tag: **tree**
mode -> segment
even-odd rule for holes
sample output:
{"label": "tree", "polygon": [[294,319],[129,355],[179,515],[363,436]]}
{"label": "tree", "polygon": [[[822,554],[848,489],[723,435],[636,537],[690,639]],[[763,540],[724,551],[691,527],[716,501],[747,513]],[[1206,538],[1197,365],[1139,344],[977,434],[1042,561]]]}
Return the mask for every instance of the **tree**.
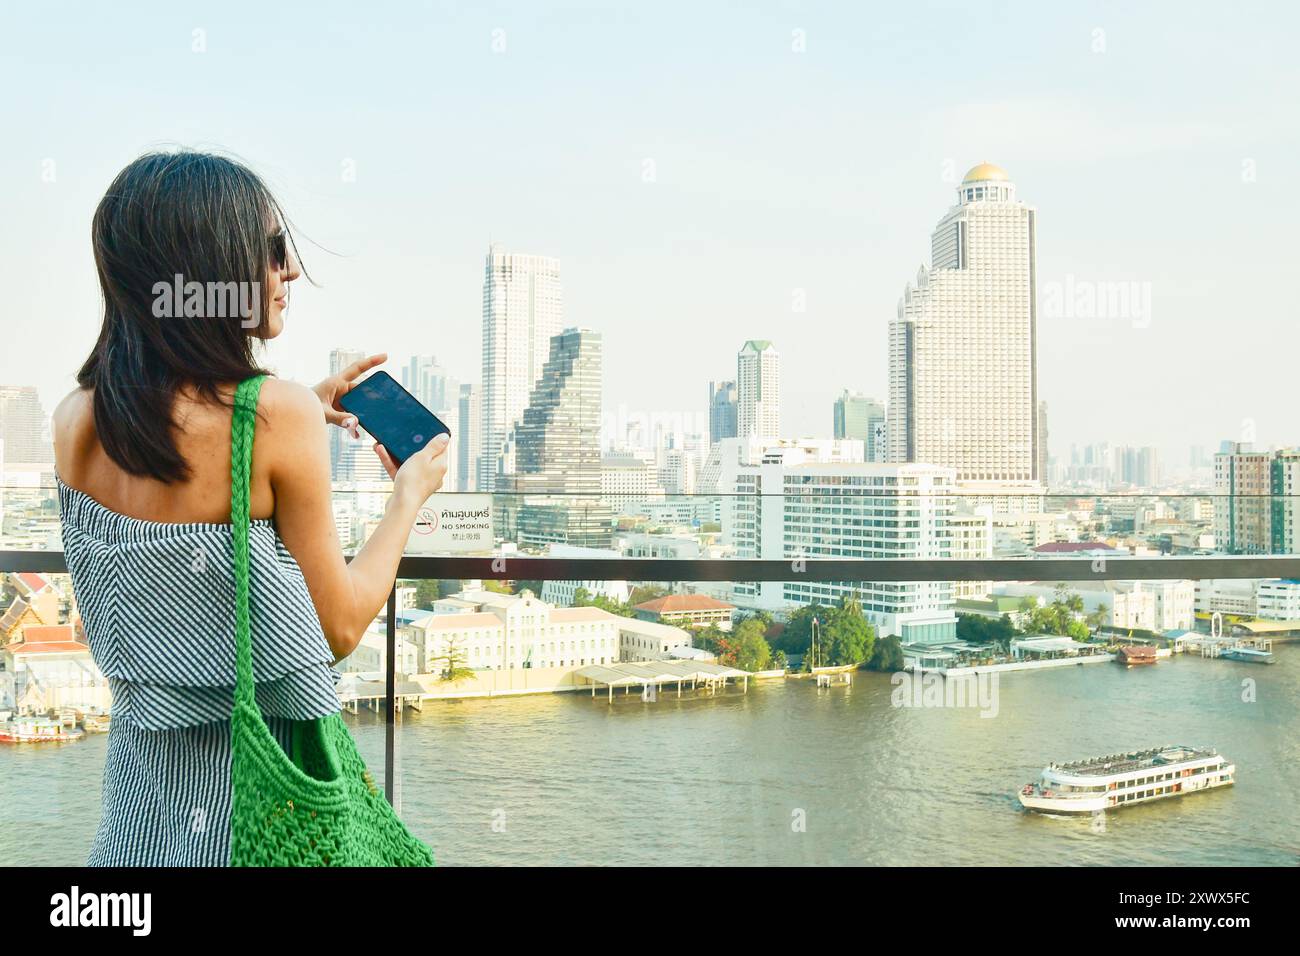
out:
{"label": "tree", "polygon": [[821,624],[825,625],[830,608],[817,604],[801,606],[790,614],[783,631],[773,644],[774,648],[789,654],[798,654],[808,656],[811,649],[812,639],[812,619],[817,618]]}
{"label": "tree", "polygon": [[1011,639],[1020,634],[1008,615],[1002,615],[994,619],[974,614],[958,615],[956,635],[959,640],[971,643],[990,644],[1007,648]]}
{"label": "tree", "polygon": [[1090,629],[1097,629],[1105,625],[1109,619],[1110,613],[1110,608],[1104,604],[1100,604],[1096,610],[1086,616],[1085,620]]}
{"label": "tree", "polygon": [[766,627],[756,616],[747,619],[736,629],[731,642],[733,649],[730,656],[734,659],[728,662],[741,669],[752,672],[767,669],[771,662],[771,651],[765,637]]}
{"label": "tree", "polygon": [[460,590],[460,582],[456,581],[436,579],[421,579],[416,582],[416,607],[426,609],[431,609],[436,601],[455,593]]}
{"label": "tree", "polygon": [[484,590],[496,593],[507,594],[512,594],[513,592],[508,582],[491,579],[486,579],[483,583]]}
{"label": "tree", "polygon": [[1050,604],[1040,605],[1032,598],[1027,597],[1021,601],[1019,612],[1021,628],[1025,633],[1069,636],[1077,640],[1086,640],[1090,635],[1090,625],[1083,613],[1084,604],[1080,595],[1069,591],[1067,585],[1061,584],[1056,587],[1053,600]]}
{"label": "tree", "polygon": [[875,641],[874,652],[867,666],[871,670],[895,672],[903,670],[904,664],[904,657],[900,638],[894,634]]}
{"label": "tree", "polygon": [[587,606],[596,607],[616,615],[630,618],[635,616],[635,611],[631,604],[617,601],[604,595],[592,595],[587,589],[579,587],[575,589],[574,600],[574,607],[583,607]]}
{"label": "tree", "polygon": [[653,600],[660,597],[666,596],[671,593],[668,588],[660,585],[642,585],[634,588],[630,594],[628,603],[633,606]]}
{"label": "tree", "polygon": [[721,646],[726,637],[725,633],[715,624],[711,624],[695,632],[693,645],[716,655],[721,655]]}
{"label": "tree", "polygon": [[438,670],[439,680],[443,682],[458,683],[465,680],[472,679],[476,676],[476,672],[468,666],[467,657],[457,641],[453,641],[448,644],[447,654],[431,658],[431,664],[441,665]]}
{"label": "tree", "polygon": [[834,666],[864,663],[872,657],[876,635],[874,627],[867,621],[856,598],[845,594],[838,606],[830,611],[829,618],[824,627],[818,628],[818,662]]}

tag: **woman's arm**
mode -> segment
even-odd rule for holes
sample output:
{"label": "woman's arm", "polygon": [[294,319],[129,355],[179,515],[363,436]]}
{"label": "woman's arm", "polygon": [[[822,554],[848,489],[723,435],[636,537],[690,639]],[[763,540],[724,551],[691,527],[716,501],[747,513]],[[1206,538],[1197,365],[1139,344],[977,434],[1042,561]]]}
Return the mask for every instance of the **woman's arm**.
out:
{"label": "woman's arm", "polygon": [[351,653],[388,598],[403,550],[420,506],[441,484],[446,471],[446,436],[440,436],[396,470],[385,453],[381,457],[394,479],[394,489],[382,520],[367,542],[350,563],[345,562],[335,526],[331,494],[327,428],[321,414],[321,401],[310,388],[268,379],[260,408],[265,418],[256,433],[255,457],[265,450],[269,458],[275,522],[282,540],[301,568],[329,644],[338,660]]}

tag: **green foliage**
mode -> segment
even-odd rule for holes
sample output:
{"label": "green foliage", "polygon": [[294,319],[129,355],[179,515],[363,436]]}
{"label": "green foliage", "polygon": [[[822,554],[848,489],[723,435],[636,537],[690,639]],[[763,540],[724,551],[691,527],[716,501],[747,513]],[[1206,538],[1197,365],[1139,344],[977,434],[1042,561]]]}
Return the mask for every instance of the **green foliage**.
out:
{"label": "green foliage", "polygon": [[715,624],[711,624],[695,632],[693,639],[694,646],[720,656],[722,643],[729,636]]}
{"label": "green foliage", "polygon": [[458,643],[454,642],[449,645],[447,655],[432,658],[431,662],[437,669],[440,681],[444,682],[457,683],[469,679],[473,679],[476,675],[474,670],[468,666],[467,656]]}
{"label": "green foliage", "polygon": [[900,638],[894,634],[876,641],[874,651],[868,665],[868,669],[879,671],[896,672],[902,670],[904,665],[904,657]]}
{"label": "green foliage", "polygon": [[812,641],[812,621],[814,617],[824,624],[831,609],[818,603],[797,608],[789,617],[783,631],[773,644],[774,647],[788,654],[808,655]]}
{"label": "green foliage", "polygon": [[619,602],[603,595],[592,595],[587,589],[579,587],[575,590],[574,607],[596,607],[616,615],[630,618],[635,617],[635,611],[630,603]]}
{"label": "green foliage", "polygon": [[817,664],[835,666],[855,664],[861,664],[871,659],[876,639],[875,629],[866,619],[856,598],[845,594],[836,608],[831,608],[824,626],[819,626],[817,637]]}
{"label": "green foliage", "polygon": [[456,580],[436,579],[420,579],[415,582],[416,590],[416,607],[424,609],[431,609],[436,601],[454,594],[461,590],[461,582]]}
{"label": "green foliage", "polygon": [[723,662],[747,671],[757,671],[767,669],[771,662],[771,650],[765,637],[766,627],[758,616],[751,616],[742,622],[734,631],[730,640],[723,642],[726,649],[722,658]]}
{"label": "green foliage", "polygon": [[1021,618],[1021,631],[1026,634],[1043,634],[1072,637],[1076,640],[1087,640],[1091,630],[1089,621],[1084,619],[1083,612],[1084,605],[1080,595],[1069,591],[1067,586],[1063,584],[1055,588],[1054,599],[1050,604],[1040,605],[1031,597],[1025,597],[1020,603],[1018,612]]}
{"label": "green foliage", "polygon": [[513,590],[508,582],[491,579],[485,579],[483,582],[483,589],[491,592],[505,594],[512,594]]}
{"label": "green foliage", "polygon": [[957,639],[971,643],[991,644],[1009,648],[1009,641],[1021,634],[1007,614],[994,619],[972,614],[958,616],[956,630]]}
{"label": "green foliage", "polygon": [[657,598],[667,596],[670,592],[667,587],[658,585],[643,585],[634,588],[630,595],[628,603],[633,606],[653,600]]}
{"label": "green foliage", "polygon": [[1110,608],[1104,604],[1099,606],[1096,610],[1086,616],[1085,621],[1090,629],[1094,630],[1105,626],[1109,618]]}

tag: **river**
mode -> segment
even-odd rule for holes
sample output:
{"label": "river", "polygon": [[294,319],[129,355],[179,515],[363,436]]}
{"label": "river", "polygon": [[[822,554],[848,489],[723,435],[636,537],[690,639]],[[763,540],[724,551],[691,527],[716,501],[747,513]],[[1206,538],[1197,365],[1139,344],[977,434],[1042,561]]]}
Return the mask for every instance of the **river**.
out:
{"label": "river", "polygon": [[[982,717],[978,708],[894,707],[890,675],[860,672],[852,685],[818,689],[807,681],[767,681],[713,696],[664,690],[653,703],[638,696],[569,694],[427,703],[423,712],[406,712],[398,731],[400,809],[412,829],[432,844],[440,864],[806,865],[811,864],[948,865],[1293,865],[1300,861],[1300,826],[1293,800],[1300,787],[1300,646],[1282,646],[1272,667],[1186,657],[1132,669],[1106,664],[1000,675],[996,716]],[[74,745],[0,748],[0,860],[7,864],[80,864],[93,834],[106,739],[97,735]],[[1103,819],[1042,817],[1021,811],[1013,794],[1047,763],[1171,743],[1215,746],[1238,765],[1238,784],[1233,788],[1109,812]],[[382,777],[383,725],[376,715],[365,713],[349,721],[376,778]]]}

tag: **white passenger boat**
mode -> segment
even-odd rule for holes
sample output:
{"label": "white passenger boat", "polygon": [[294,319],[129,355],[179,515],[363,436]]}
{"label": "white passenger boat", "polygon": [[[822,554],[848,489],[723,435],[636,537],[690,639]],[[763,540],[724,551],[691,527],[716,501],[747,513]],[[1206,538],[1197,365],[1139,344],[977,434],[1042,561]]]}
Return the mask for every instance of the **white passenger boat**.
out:
{"label": "white passenger boat", "polygon": [[1017,796],[1027,810],[1055,814],[1089,814],[1114,808],[1190,794],[1234,784],[1236,766],[1212,749],[1172,745],[1140,752],[1118,754],[1063,764],[1052,764],[1045,768],[1040,779],[1023,787]]}
{"label": "white passenger boat", "polygon": [[81,729],[66,727],[59,718],[24,716],[0,724],[0,742],[9,743],[64,742],[79,740],[85,735]]}

